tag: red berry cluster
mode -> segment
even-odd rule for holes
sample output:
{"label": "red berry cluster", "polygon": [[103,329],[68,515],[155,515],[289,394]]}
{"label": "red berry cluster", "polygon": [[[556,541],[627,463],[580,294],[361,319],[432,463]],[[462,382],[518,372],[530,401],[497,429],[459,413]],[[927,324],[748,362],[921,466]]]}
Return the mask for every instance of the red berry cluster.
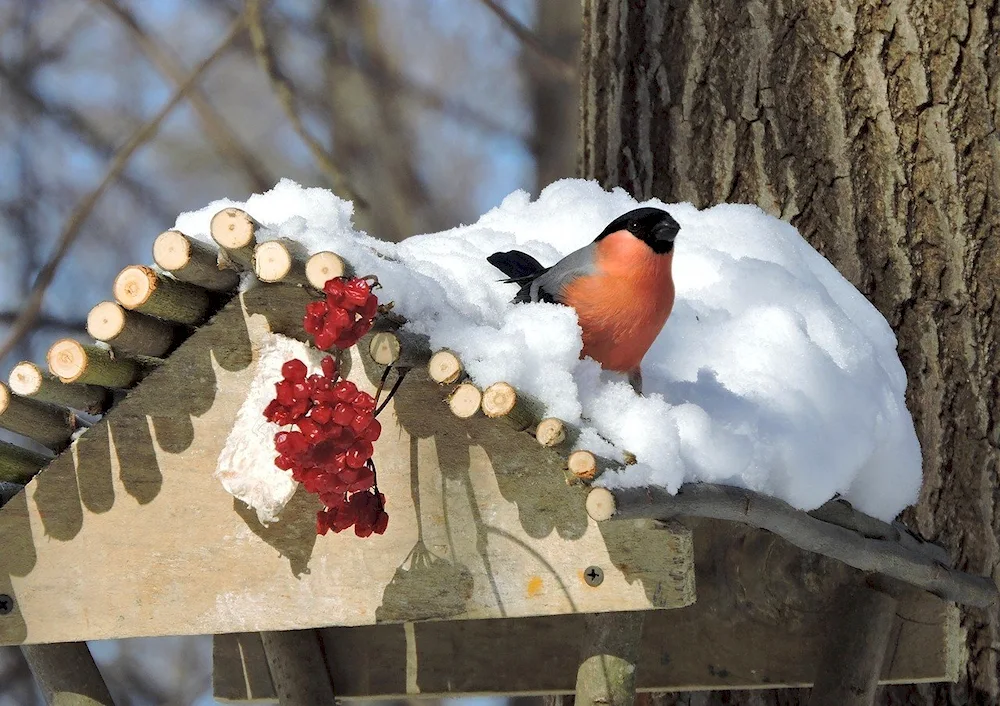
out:
{"label": "red berry cluster", "polygon": [[305,331],[313,336],[315,346],[322,350],[328,350],[332,347],[343,349],[349,348],[355,344],[371,329],[378,310],[378,300],[371,290],[371,285],[367,278],[340,278],[329,279],[324,286],[325,299],[313,302],[307,305],[303,324]]}
{"label": "red berry cluster", "polygon": [[307,491],[318,495],[325,508],[317,514],[317,532],[324,535],[329,530],[339,532],[353,526],[358,537],[384,533],[388,523],[384,496],[377,490],[372,444],[380,437],[381,425],[375,418],[375,399],[348,380],[339,380],[335,359],[328,356],[322,362],[322,374],[309,375],[306,364],[296,359],[287,361],[282,368],[283,379],[275,384],[276,396],[263,411],[266,419],[282,426],[295,425],[297,430],[277,432],[274,441],[278,456],[275,463],[278,468],[291,471],[293,479],[301,483]]}

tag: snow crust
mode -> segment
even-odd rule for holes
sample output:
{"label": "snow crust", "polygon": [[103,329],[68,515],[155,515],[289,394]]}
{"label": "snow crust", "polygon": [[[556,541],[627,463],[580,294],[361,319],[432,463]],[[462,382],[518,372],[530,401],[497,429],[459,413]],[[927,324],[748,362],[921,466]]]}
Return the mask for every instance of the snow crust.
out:
{"label": "snow crust", "polygon": [[[447,347],[457,352],[477,385],[504,380],[541,403],[549,414],[582,427],[579,446],[618,460],[627,449],[639,462],[603,476],[597,483],[611,487],[662,486],[674,493],[683,482],[726,483],[776,496],[801,509],[811,510],[839,493],[865,513],[887,520],[916,500],[921,481],[921,452],[905,401],[906,376],[896,353],[896,338],[882,315],[788,224],[750,205],[723,204],[700,211],[687,203],[638,202],[620,188],[608,193],[589,180],[561,180],[547,187],[536,200],[517,190],[475,223],[393,244],[376,240],[352,227],[353,205],[326,191],[282,180],[273,190],[244,202],[220,201],[179,217],[175,228],[210,242],[209,223],[215,213],[228,205],[243,208],[268,228],[262,239],[285,237],[301,241],[310,253],[331,249],[346,258],[360,274],[376,274],[383,284],[379,300],[392,301],[414,331],[429,334],[433,348]],[[645,397],[636,395],[621,375],[602,371],[594,360],[579,360],[582,342],[574,310],[553,304],[510,305],[517,286],[500,282],[502,275],[485,260],[493,252],[517,247],[547,265],[589,242],[615,217],[640,205],[665,207],[681,226],[673,257],[676,301],[672,315],[643,362]]]}

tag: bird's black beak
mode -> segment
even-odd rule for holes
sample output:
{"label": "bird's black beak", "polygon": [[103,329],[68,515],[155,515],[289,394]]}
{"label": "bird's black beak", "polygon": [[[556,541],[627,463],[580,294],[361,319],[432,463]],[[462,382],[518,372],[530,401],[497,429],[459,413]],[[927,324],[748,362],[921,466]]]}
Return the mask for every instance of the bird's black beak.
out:
{"label": "bird's black beak", "polygon": [[665,243],[673,243],[680,228],[679,224],[667,214],[663,219],[654,226],[652,230],[652,236],[654,241]]}

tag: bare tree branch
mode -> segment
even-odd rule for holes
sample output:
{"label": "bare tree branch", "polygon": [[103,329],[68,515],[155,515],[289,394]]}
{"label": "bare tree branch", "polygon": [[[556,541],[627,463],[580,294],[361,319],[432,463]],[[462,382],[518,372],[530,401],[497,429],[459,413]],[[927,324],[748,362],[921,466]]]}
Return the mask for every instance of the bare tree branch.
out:
{"label": "bare tree branch", "polygon": [[[21,67],[12,67],[0,61],[0,77],[14,95],[18,98],[42,120],[49,120],[93,150],[105,159],[112,159],[116,151],[116,146],[107,138],[102,135],[80,114],[68,106],[54,103],[41,96],[30,84],[27,72]],[[148,208],[153,216],[159,221],[171,221],[177,215],[162,202],[158,193],[146,185],[127,175],[122,175],[121,185],[132,195],[136,202]]]}
{"label": "bare tree branch", "polygon": [[[801,549],[830,557],[860,570],[890,577],[923,589],[950,601],[982,608],[997,604],[998,590],[993,580],[957,570],[939,560],[940,550],[920,546],[914,538],[900,538],[899,530],[847,507],[836,512],[820,509],[817,516],[796,509],[779,499],[736,487],[698,483],[683,485],[675,496],[660,488],[616,489],[613,493],[613,519],[649,518],[663,520],[679,517],[700,517],[734,521],[770,531]],[[590,492],[609,492],[601,487]]]}
{"label": "bare tree branch", "polygon": [[[82,332],[86,332],[86,321],[83,319],[68,319],[48,314],[41,313],[35,317],[33,324],[33,328],[51,328]],[[0,325],[10,325],[16,322],[20,314],[19,312],[4,311],[0,313]]]}
{"label": "bare tree branch", "polygon": [[568,81],[573,79],[576,74],[576,67],[562,58],[554,54],[541,42],[537,36],[522,24],[501,5],[495,0],[479,0],[482,4],[492,12],[508,29],[513,34],[533,52],[549,70]]}
{"label": "bare tree branch", "polygon": [[330,181],[333,189],[344,197],[354,201],[358,208],[368,208],[368,202],[360,196],[350,183],[329,152],[306,128],[297,110],[297,99],[291,82],[281,71],[277,64],[275,56],[263,23],[260,0],[246,0],[245,12],[251,38],[258,63],[269,79],[276,97],[284,110],[293,128],[310,150],[319,167]]}
{"label": "bare tree branch", "polygon": [[[206,136],[214,144],[219,155],[228,160],[242,173],[247,175],[254,191],[261,192],[271,188],[276,180],[264,164],[246,147],[199,87],[194,87],[187,97],[192,107],[204,126]],[[115,16],[128,31],[138,46],[158,69],[175,84],[179,85],[185,80],[187,72],[169,49],[161,44],[142,28],[133,14],[115,0],[90,0],[95,4],[100,4]]]}
{"label": "bare tree branch", "polygon": [[171,98],[155,116],[135,131],[118,152],[100,184],[76,206],[59,238],[56,249],[37,276],[31,291],[7,339],[0,348],[0,360],[6,357],[30,331],[41,309],[45,293],[52,282],[59,266],[76,239],[95,206],[105,192],[124,170],[135,152],[154,137],[163,121],[185,97],[209,67],[227,52],[230,46],[245,28],[244,19],[240,18],[232,24],[227,34],[214,51],[194,68],[188,77],[177,89]]}

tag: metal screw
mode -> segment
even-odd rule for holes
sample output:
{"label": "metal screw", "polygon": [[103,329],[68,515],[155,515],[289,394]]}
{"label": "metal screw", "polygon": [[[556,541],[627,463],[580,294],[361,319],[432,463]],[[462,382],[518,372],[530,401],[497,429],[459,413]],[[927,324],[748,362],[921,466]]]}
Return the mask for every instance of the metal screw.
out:
{"label": "metal screw", "polygon": [[6,615],[12,612],[14,608],[14,601],[12,597],[6,594],[0,594],[0,615]]}
{"label": "metal screw", "polygon": [[584,572],[584,578],[587,584],[593,587],[599,586],[603,581],[603,571],[600,567],[594,566],[589,566]]}

